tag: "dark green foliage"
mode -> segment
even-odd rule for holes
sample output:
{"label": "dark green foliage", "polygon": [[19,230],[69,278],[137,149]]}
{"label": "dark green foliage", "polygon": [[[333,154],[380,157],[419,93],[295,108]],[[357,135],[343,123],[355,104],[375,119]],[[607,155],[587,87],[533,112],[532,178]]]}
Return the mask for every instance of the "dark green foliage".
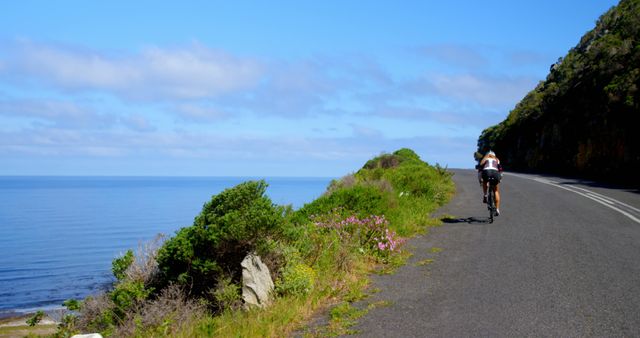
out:
{"label": "dark green foliage", "polygon": [[63,304],[67,309],[71,311],[75,311],[79,310],[81,306],[81,302],[75,299],[69,299],[65,301],[64,300]]}
{"label": "dark green foliage", "polygon": [[42,310],[38,311],[31,317],[26,321],[27,324],[32,327],[38,324],[43,318],[45,314]]}
{"label": "dark green foliage", "polygon": [[132,307],[136,302],[142,302],[148,297],[152,290],[145,289],[144,283],[140,282],[128,281],[124,281],[126,282],[119,283],[114,290],[110,292],[111,299],[116,306],[118,310],[124,312],[128,309]]}
{"label": "dark green foliage", "polygon": [[424,163],[420,158],[413,150],[407,148],[403,148],[394,152],[393,154],[401,159],[401,162],[403,162]]}
{"label": "dark green foliage", "polygon": [[411,162],[421,165],[425,165],[425,163],[420,160],[417,154],[409,149],[403,148],[391,154],[384,153],[368,161],[354,176],[360,181],[373,181],[382,179],[388,172],[393,171],[387,169],[395,169],[401,166],[405,166],[411,164]]}
{"label": "dark green foliage", "polygon": [[220,278],[215,289],[211,291],[212,294],[217,307],[221,309],[236,309],[240,308],[242,304],[241,289],[241,285],[233,282],[231,279],[232,278],[224,277]]}
{"label": "dark green foliage", "polygon": [[490,149],[495,150],[507,170],[542,171],[564,174],[591,176],[640,184],[640,180],[637,174],[640,170],[640,134],[634,131],[640,114],[640,0],[624,0],[600,17],[595,28],[584,35],[577,46],[571,49],[567,55],[552,66],[546,80],[525,96],[504,121],[483,131],[478,141],[478,151],[483,154]]}
{"label": "dark green foliage", "polygon": [[65,314],[62,318],[58,324],[56,333],[50,337],[60,338],[64,338],[71,337],[79,333],[75,326],[75,323],[77,319],[75,315],[71,314]]}
{"label": "dark green foliage", "polygon": [[151,289],[146,289],[143,283],[139,281],[125,281],[117,284],[115,288],[109,295],[115,306],[114,313],[118,318],[122,319],[126,316],[127,311],[137,304],[145,301],[152,291]]}
{"label": "dark green foliage", "polygon": [[122,257],[117,258],[112,261],[112,271],[117,280],[123,280],[125,277],[126,270],[130,267],[134,260],[134,255],[132,250],[128,250]]}
{"label": "dark green foliage", "polygon": [[363,167],[363,169],[371,170],[380,169],[386,169],[398,167],[402,163],[412,162],[413,163],[423,163],[420,159],[418,155],[412,150],[407,148],[403,148],[398,150],[392,154],[383,154],[373,159],[368,161]]}
{"label": "dark green foliage", "polygon": [[235,282],[240,278],[240,262],[249,253],[256,250],[269,238],[283,233],[283,229],[285,208],[274,205],[269,198],[264,195],[267,185],[264,181],[248,181],[212,197],[211,201],[205,204],[202,211],[195,219],[193,226],[184,228],[177,232],[176,236],[167,241],[158,254],[159,266],[167,282],[174,281],[189,287],[193,295],[203,296],[218,283],[219,277],[230,274]]}

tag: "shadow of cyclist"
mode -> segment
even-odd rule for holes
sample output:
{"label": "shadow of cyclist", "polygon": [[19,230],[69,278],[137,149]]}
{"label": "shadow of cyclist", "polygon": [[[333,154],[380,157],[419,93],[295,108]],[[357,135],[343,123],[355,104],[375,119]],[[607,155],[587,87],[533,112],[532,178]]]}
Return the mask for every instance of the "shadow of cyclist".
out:
{"label": "shadow of cyclist", "polygon": [[476,217],[471,216],[473,217],[462,218],[444,217],[440,220],[444,223],[460,223],[477,224],[481,224],[490,223],[490,222],[488,218]]}

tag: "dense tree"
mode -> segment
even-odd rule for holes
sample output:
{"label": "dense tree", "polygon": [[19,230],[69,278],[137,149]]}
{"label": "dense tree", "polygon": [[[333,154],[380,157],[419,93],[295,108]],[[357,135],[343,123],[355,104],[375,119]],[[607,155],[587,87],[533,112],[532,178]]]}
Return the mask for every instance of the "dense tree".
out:
{"label": "dense tree", "polygon": [[498,152],[507,168],[524,171],[539,171],[601,178],[639,184],[640,160],[640,134],[636,130],[640,107],[640,0],[622,0],[617,6],[612,8],[600,17],[595,28],[584,35],[578,44],[567,55],[552,66],[546,80],[540,83],[519,102],[504,121],[483,131],[478,141],[478,151],[482,153],[490,149]]}

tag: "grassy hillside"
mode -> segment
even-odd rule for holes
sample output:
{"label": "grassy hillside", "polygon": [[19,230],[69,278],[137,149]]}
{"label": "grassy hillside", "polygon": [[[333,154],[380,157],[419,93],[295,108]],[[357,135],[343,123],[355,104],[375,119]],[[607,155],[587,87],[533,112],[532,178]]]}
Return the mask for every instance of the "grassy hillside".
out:
{"label": "grassy hillside", "polygon": [[[192,226],[183,228],[166,241],[143,247],[135,254],[131,251],[113,261],[113,272],[117,281],[109,292],[80,301],[69,301],[65,304],[76,313],[65,317],[56,336],[67,336],[73,333],[100,332],[105,336],[134,337],[284,336],[301,329],[316,311],[331,307],[329,324],[314,333],[323,336],[349,333],[349,326],[367,311],[351,307],[351,303],[364,297],[369,273],[396,267],[407,257],[402,250],[402,244],[406,238],[421,232],[437,222],[430,218],[430,213],[450,199],[454,189],[450,173],[437,165],[432,166],[424,162],[410,149],[402,149],[390,154],[383,154],[369,161],[357,172],[332,182],[323,196],[295,211],[289,207],[274,205],[265,193],[267,184],[263,181],[249,181],[215,195],[205,205]],[[275,301],[265,309],[242,309],[240,260],[252,251],[258,253],[269,268],[275,283]],[[371,304],[370,308],[385,304]]]}
{"label": "grassy hillside", "polygon": [[483,153],[489,149],[496,151],[507,169],[527,171],[538,171],[594,177],[640,184],[640,135],[635,129],[640,119],[640,0],[622,0],[618,5],[601,16],[594,29],[586,33],[569,53],[552,66],[546,80],[538,84],[510,113],[504,121],[483,131],[478,141],[478,151]]}

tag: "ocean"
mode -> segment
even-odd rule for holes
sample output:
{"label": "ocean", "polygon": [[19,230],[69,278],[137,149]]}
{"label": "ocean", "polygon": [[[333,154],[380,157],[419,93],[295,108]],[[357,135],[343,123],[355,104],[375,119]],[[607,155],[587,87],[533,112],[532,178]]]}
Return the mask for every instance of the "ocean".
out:
{"label": "ocean", "polygon": [[[210,200],[211,196],[252,178],[228,177],[223,178],[213,177],[0,177],[0,317],[36,310],[60,307],[63,301],[71,298],[78,299],[105,289],[112,282],[111,261],[129,249],[136,250],[139,246],[152,240],[160,233],[171,236],[180,228],[191,225],[195,216],[200,212],[204,203]],[[332,178],[266,178],[268,185],[267,194],[274,203],[298,208],[320,196]]]}

